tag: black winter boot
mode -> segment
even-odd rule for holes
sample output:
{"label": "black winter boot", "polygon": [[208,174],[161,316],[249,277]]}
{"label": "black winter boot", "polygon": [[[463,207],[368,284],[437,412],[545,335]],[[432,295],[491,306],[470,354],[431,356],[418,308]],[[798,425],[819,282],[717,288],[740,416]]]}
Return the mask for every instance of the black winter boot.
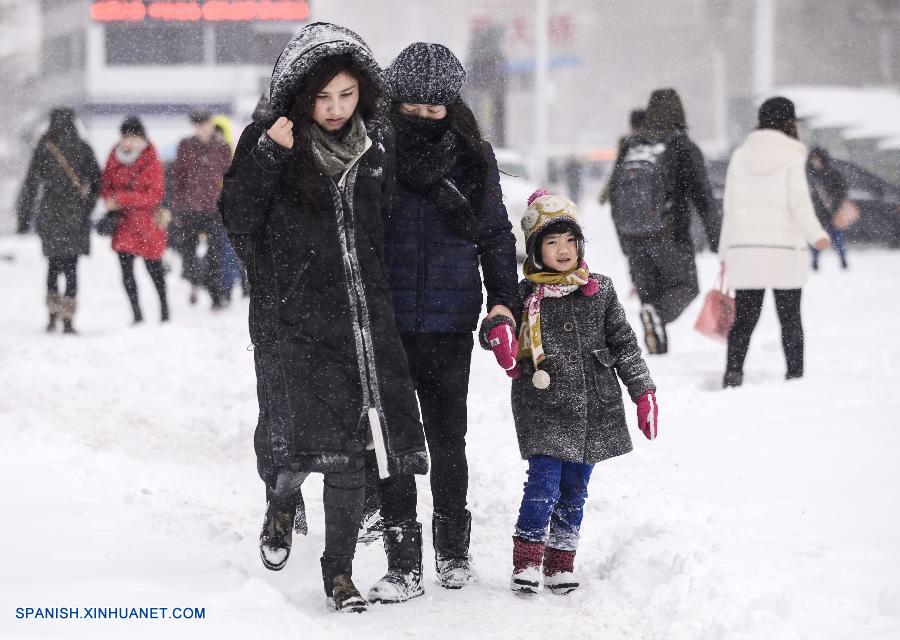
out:
{"label": "black winter boot", "polygon": [[388,573],[371,587],[368,596],[369,602],[399,603],[424,594],[422,583],[422,528],[420,522],[405,522],[398,526],[385,526],[383,538],[388,564]]}
{"label": "black winter boot", "polygon": [[743,373],[739,371],[726,371],[723,380],[723,388],[738,387],[742,385],[743,379]]}
{"label": "black winter boot", "polygon": [[290,554],[293,531],[306,536],[308,530],[304,505],[302,496],[298,496],[299,501],[296,506],[284,506],[271,499],[267,500],[267,509],[260,537],[260,555],[265,568],[275,571],[282,569],[286,563]]}
{"label": "black winter boot", "polygon": [[436,512],[433,517],[433,541],[435,552],[435,565],[438,580],[441,586],[450,589],[459,589],[469,584],[474,578],[470,563],[469,548],[471,524],[471,513],[465,509],[462,515],[455,517],[450,517]]}
{"label": "black winter boot", "polygon": [[133,320],[133,324],[136,325],[143,323],[143,317],[141,309],[137,301],[132,302]]}
{"label": "black winter boot", "polygon": [[323,582],[326,595],[326,603],[329,608],[338,612],[350,612],[357,613],[367,611],[368,604],[356,588],[352,581],[352,560],[341,558],[327,558],[323,556],[320,561],[322,566]]}

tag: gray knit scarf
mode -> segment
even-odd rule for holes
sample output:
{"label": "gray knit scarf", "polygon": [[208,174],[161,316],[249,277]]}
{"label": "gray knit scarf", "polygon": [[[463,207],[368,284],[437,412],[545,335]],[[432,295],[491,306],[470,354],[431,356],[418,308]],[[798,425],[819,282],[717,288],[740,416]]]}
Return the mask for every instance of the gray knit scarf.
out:
{"label": "gray knit scarf", "polygon": [[315,123],[311,127],[310,137],[312,146],[312,153],[316,163],[327,175],[333,178],[341,175],[347,168],[364,150],[367,133],[363,120],[360,114],[356,112],[351,119],[350,128],[342,135],[336,135],[327,132]]}

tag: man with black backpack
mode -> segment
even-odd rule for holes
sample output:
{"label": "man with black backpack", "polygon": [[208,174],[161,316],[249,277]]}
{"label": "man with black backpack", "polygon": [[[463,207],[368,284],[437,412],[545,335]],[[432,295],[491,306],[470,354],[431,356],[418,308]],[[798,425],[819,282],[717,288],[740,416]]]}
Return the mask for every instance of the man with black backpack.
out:
{"label": "man with black backpack", "polygon": [[668,351],[666,325],[678,318],[699,292],[695,260],[695,252],[690,233],[692,207],[700,217],[712,250],[716,250],[719,234],[720,216],[711,192],[701,150],[687,137],[685,116],[680,98],[674,89],[661,89],[652,92],[643,127],[623,141],[611,179],[610,198],[614,223],[629,265],[632,280],[642,303],[641,318],[645,333],[645,343],[649,354],[662,354]]}

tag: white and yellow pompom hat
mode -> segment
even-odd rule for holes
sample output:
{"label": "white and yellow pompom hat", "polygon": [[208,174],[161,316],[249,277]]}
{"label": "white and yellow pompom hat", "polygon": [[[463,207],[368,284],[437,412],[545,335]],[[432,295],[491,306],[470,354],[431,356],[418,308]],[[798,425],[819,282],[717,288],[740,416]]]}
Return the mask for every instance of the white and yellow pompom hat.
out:
{"label": "white and yellow pompom hat", "polygon": [[570,200],[558,194],[552,194],[544,189],[538,189],[528,198],[528,205],[521,219],[521,225],[526,241],[526,253],[536,267],[541,268],[540,259],[540,247],[539,242],[546,231],[553,227],[555,232],[561,232],[570,231],[578,238],[579,258],[583,258],[583,234],[577,217],[577,206]]}

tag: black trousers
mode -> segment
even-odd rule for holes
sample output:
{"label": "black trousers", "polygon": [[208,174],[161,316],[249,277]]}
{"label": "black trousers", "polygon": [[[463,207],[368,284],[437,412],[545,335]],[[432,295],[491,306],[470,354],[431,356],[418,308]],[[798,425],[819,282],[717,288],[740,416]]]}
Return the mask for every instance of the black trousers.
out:
{"label": "black trousers", "polygon": [[325,557],[343,557],[352,558],[355,552],[359,524],[362,514],[365,486],[365,471],[363,458],[359,457],[347,471],[325,473],[323,485],[323,501],[325,513]]}
{"label": "black trousers", "polygon": [[[727,356],[727,371],[742,372],[752,333],[759,319],[765,292],[765,289],[738,289],[735,293],[735,321],[729,334]],[[782,335],[782,343],[786,360],[788,373],[803,373],[804,337],[801,319],[801,289],[780,290],[776,289],[774,293],[777,313],[781,325]]]}
{"label": "black trousers", "polygon": [[[360,522],[362,518],[366,484],[366,471],[364,458],[360,456],[352,461],[349,468],[340,472],[323,473],[323,499],[325,522],[325,548],[321,561],[323,572],[324,587],[327,595],[331,595],[334,576],[341,574],[352,575],[352,561],[355,554]],[[295,473],[290,475],[290,482],[282,489],[283,494],[276,492],[273,487],[266,486],[267,499],[273,501],[282,509],[288,510],[293,509],[303,500],[300,488],[308,473]]]}
{"label": "black trousers", "polygon": [[[139,303],[137,286],[134,274],[134,262],[135,256],[131,254],[118,253],[122,274],[123,282],[136,322],[143,319]],[[149,260],[145,259],[144,262],[159,296],[162,315],[164,319],[168,319],[168,310],[164,268],[161,260]]]}
{"label": "black trousers", "polygon": [[53,257],[48,258],[47,289],[48,293],[58,293],[58,279],[60,274],[64,275],[65,283],[65,296],[73,298],[77,295],[77,269],[78,255],[73,256]]}
{"label": "black trousers", "polygon": [[622,248],[627,258],[631,277],[642,303],[653,305],[664,323],[669,323],[677,319],[699,293],[699,287],[693,246],[667,238],[640,239],[642,240],[622,238]]}
{"label": "black trousers", "polygon": [[[214,303],[220,303],[224,279],[224,244],[227,240],[223,224],[218,212],[185,211],[179,213],[179,236],[178,249],[183,259],[183,275],[193,286],[205,286],[209,291]],[[197,249],[201,233],[207,236],[207,250],[204,266],[198,258]]]}
{"label": "black trousers", "polygon": [[[450,517],[459,517],[465,513],[468,482],[468,469],[465,438],[467,430],[467,399],[473,341],[472,333],[400,333],[408,357],[411,376],[417,392],[431,462],[430,481],[435,512]],[[393,476],[378,483],[382,516],[388,525],[416,519],[416,485],[413,475]]]}

